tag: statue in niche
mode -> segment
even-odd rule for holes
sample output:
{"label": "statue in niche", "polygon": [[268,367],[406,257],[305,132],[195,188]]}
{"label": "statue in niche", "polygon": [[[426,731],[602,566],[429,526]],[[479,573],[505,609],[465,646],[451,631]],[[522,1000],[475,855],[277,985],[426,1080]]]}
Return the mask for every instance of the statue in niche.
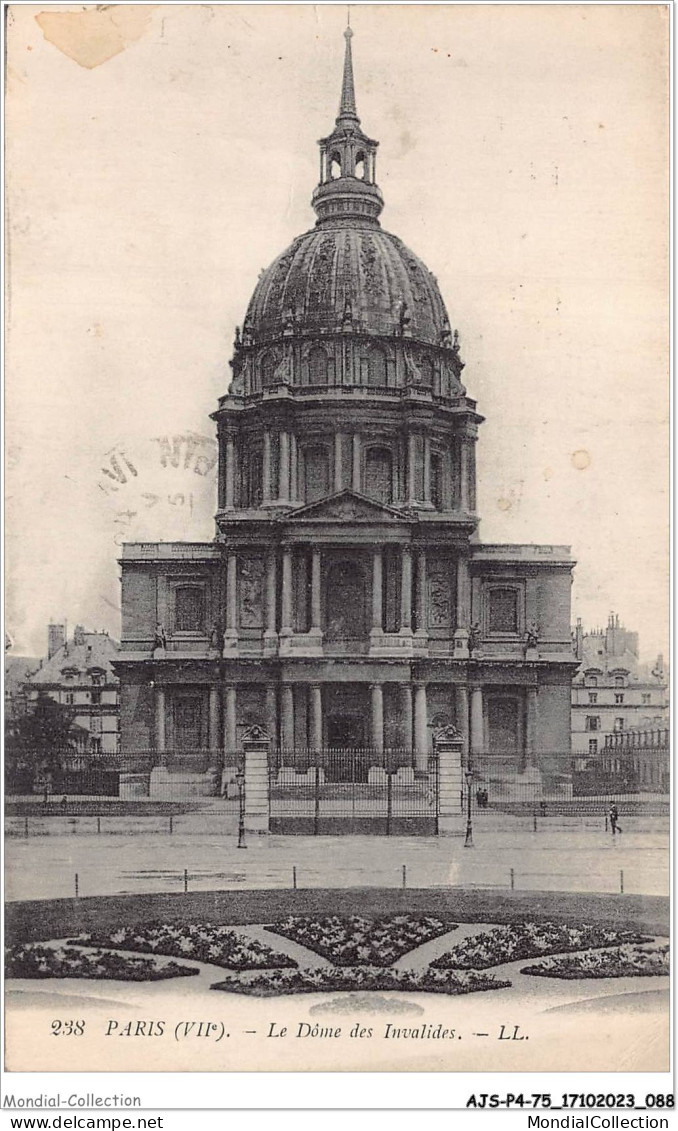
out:
{"label": "statue in niche", "polygon": [[451,591],[451,584],[449,572],[442,566],[437,566],[432,564],[429,568],[429,626],[434,627],[448,627],[451,623],[452,606]]}
{"label": "statue in niche", "polygon": [[396,332],[399,337],[405,336],[408,333],[411,319],[409,313],[409,309],[405,300],[401,299],[397,303],[395,308],[397,329]]}
{"label": "statue in niche", "polygon": [[536,649],[538,646],[539,632],[537,623],[535,621],[531,621],[525,634],[525,646],[526,650]]}
{"label": "statue in niche", "polygon": [[166,649],[167,645],[167,640],[165,630],[161,622],[157,622],[155,629],[153,649]]}
{"label": "statue in niche", "polygon": [[210,634],[210,647],[220,652],[223,650],[224,644],[224,628],[220,621],[216,621],[212,627]]}
{"label": "statue in niche", "polygon": [[274,373],[274,384],[288,385],[292,383],[292,359],[291,354],[287,348],[280,361],[276,367]]}
{"label": "statue in niche", "polygon": [[240,622],[243,627],[261,627],[263,622],[262,617],[263,597],[264,563],[260,557],[249,557],[243,559],[240,577]]}
{"label": "statue in niche", "polygon": [[421,385],[423,380],[423,376],[421,371],[410,354],[405,352],[404,357],[406,376],[406,385]]}

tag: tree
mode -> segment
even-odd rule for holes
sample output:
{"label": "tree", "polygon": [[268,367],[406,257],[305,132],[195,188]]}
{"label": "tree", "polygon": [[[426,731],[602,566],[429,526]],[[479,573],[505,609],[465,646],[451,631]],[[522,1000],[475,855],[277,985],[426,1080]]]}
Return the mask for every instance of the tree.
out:
{"label": "tree", "polygon": [[76,714],[73,710],[55,701],[45,691],[40,691],[33,711],[24,716],[7,722],[5,766],[8,790],[32,790],[37,778],[41,778],[56,783],[60,775],[63,755],[70,747],[70,731]]}

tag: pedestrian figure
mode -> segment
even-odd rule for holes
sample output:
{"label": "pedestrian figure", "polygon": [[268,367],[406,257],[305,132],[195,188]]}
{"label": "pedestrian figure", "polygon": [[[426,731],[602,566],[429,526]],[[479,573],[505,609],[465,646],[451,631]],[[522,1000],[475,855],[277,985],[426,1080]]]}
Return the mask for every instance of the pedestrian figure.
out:
{"label": "pedestrian figure", "polygon": [[68,803],[67,795],[63,795],[61,800],[61,804],[62,808],[66,807]]}
{"label": "pedestrian figure", "polygon": [[618,832],[622,834],[622,830],[618,823],[618,809],[615,803],[611,803],[609,810],[609,819],[611,831],[613,836]]}

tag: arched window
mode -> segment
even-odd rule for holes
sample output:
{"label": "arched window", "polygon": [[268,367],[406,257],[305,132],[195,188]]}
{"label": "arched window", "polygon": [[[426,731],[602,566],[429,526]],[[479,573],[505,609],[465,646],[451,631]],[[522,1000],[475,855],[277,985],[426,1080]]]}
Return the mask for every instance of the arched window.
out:
{"label": "arched window", "polygon": [[516,633],[518,629],[518,613],[517,590],[508,588],[495,588],[490,591],[489,612],[489,633]]}
{"label": "arched window", "polygon": [[371,386],[386,386],[387,380],[386,353],[381,349],[377,347],[371,350],[368,361],[368,384]]}
{"label": "arched window", "polygon": [[262,384],[264,388],[269,387],[274,384],[274,377],[277,364],[277,359],[275,354],[271,350],[262,357],[261,366]]}
{"label": "arched window", "polygon": [[329,450],[323,446],[314,446],[304,449],[304,499],[308,503],[327,497],[329,493],[330,473]]}
{"label": "arched window", "polygon": [[339,153],[335,152],[331,154],[329,161],[329,180],[338,179],[341,175],[341,159]]}
{"label": "arched window", "polygon": [[433,385],[434,371],[433,363],[430,358],[426,356],[421,361],[420,367],[422,384],[430,388]]}
{"label": "arched window", "polygon": [[355,174],[356,178],[364,180],[366,179],[367,169],[367,165],[364,153],[360,152],[356,155],[355,166]]}
{"label": "arched window", "polygon": [[309,376],[309,384],[314,385],[327,383],[328,375],[328,360],[325,351],[319,347],[315,347],[310,350],[308,358]]}
{"label": "arched window", "polygon": [[378,501],[389,504],[392,500],[392,481],[393,477],[392,454],[388,448],[372,447],[366,452],[365,471],[365,494]]}

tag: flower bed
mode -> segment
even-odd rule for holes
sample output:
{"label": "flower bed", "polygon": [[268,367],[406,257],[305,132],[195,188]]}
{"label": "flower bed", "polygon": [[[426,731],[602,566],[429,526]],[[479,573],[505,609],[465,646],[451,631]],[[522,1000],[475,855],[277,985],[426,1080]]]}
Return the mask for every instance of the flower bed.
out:
{"label": "flower bed", "polygon": [[532,923],[528,922],[499,927],[485,933],[469,937],[435,960],[431,966],[441,969],[479,970],[524,958],[539,957],[550,954],[579,951],[595,947],[607,947],[648,942],[653,940],[636,932],[610,930],[591,925],[573,927],[550,923]]}
{"label": "flower bed", "polygon": [[266,928],[304,946],[329,959],[338,966],[388,966],[411,950],[456,928],[457,924],[449,923],[427,916],[397,915],[373,920],[356,916],[303,917],[293,916]]}
{"label": "flower bed", "polygon": [[619,947],[597,951],[550,958],[539,964],[522,968],[521,973],[556,979],[571,979],[669,976],[669,945],[648,949],[630,945],[624,945]]}
{"label": "flower bed", "polygon": [[229,977],[213,985],[211,989],[262,997],[301,993],[319,993],[329,991],[390,990],[440,993],[450,995],[458,995],[509,987],[511,983],[477,971],[459,972],[427,969],[423,971],[402,971],[376,966],[345,966],[325,968],[263,971],[237,977]]}
{"label": "flower bed", "polygon": [[70,978],[111,979],[129,981],[154,981],[199,974],[198,969],[184,966],[174,962],[161,964],[151,958],[134,957],[108,952],[84,952],[69,946],[54,948],[39,945],[22,944],[6,949],[6,977],[38,979],[51,978]]}
{"label": "flower bed", "polygon": [[154,922],[140,926],[122,927],[115,930],[89,933],[68,941],[81,945],[107,946],[136,952],[176,956],[237,970],[295,967],[297,962],[286,955],[275,952],[270,947],[241,935],[226,927],[204,923],[172,924]]}

